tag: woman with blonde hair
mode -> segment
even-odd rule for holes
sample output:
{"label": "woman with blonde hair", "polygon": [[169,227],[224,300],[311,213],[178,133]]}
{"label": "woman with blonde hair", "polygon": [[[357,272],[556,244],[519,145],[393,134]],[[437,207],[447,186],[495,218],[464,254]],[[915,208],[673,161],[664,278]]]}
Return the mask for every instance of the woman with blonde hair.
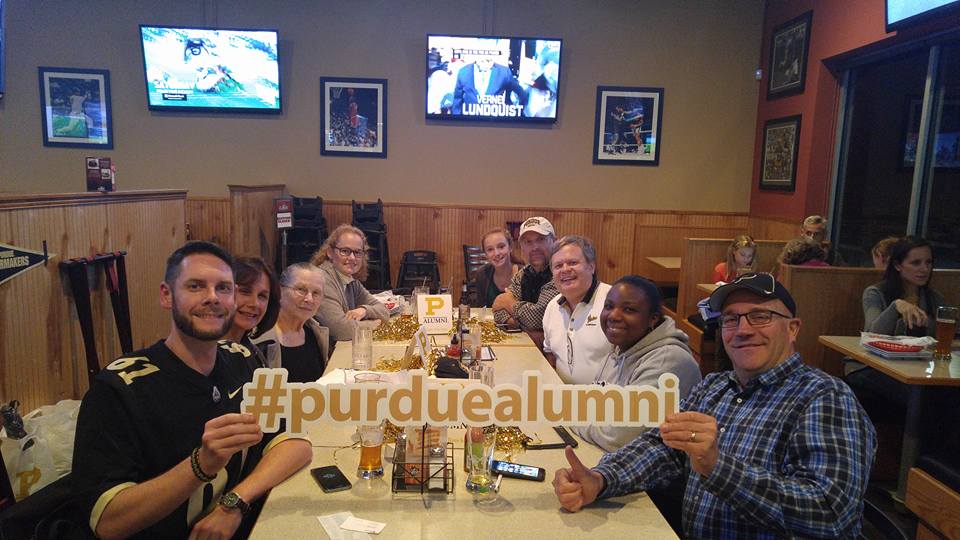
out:
{"label": "woman with blonde hair", "polygon": [[755,271],[756,265],[756,244],[752,237],[745,235],[739,235],[734,237],[732,242],[728,248],[725,261],[715,265],[712,282],[731,282],[741,273],[751,272]]}
{"label": "woman with blonde hair", "polygon": [[389,319],[389,313],[386,307],[374,298],[361,282],[367,275],[367,253],[368,247],[365,235],[360,229],[343,223],[335,229],[320,248],[312,257],[310,262],[319,268],[323,276],[323,289],[324,295],[316,317],[323,326],[329,328],[331,341],[352,341],[357,326],[361,324],[375,324]]}

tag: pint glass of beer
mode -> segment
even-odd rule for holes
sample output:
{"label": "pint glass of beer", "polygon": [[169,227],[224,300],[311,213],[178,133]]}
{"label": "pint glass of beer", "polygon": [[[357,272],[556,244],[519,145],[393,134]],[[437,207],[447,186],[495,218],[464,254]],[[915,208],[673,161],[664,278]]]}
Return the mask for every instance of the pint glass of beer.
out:
{"label": "pint glass of beer", "polygon": [[936,321],[936,338],[937,342],[935,351],[934,358],[938,360],[949,360],[951,357],[951,347],[957,328],[958,313],[960,311],[957,307],[941,306],[937,308]]}
{"label": "pint glass of beer", "polygon": [[382,448],[385,424],[382,421],[379,425],[359,426],[358,429],[361,445],[361,451],[357,474],[359,478],[369,479],[382,477],[384,473],[382,463]]}

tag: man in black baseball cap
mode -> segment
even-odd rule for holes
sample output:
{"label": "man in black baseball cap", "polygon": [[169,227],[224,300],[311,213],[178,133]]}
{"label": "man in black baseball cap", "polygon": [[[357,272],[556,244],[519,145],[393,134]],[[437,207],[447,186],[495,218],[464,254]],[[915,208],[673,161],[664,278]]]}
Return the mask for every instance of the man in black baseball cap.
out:
{"label": "man in black baseball cap", "polygon": [[648,430],[619,450],[605,455],[596,467],[586,469],[570,447],[566,449],[570,468],[558,469],[553,484],[561,506],[574,512],[596,500],[644,490],[687,476],[682,516],[684,535],[693,538],[746,538],[791,537],[856,538],[860,530],[863,499],[876,446],[875,430],[847,384],[803,363],[795,346],[800,326],[794,299],[771,274],[750,273],[716,289],[709,301],[711,309],[721,313],[719,320],[723,341],[735,369],[708,375],[680,404],[681,413],[670,414],[659,428]]}

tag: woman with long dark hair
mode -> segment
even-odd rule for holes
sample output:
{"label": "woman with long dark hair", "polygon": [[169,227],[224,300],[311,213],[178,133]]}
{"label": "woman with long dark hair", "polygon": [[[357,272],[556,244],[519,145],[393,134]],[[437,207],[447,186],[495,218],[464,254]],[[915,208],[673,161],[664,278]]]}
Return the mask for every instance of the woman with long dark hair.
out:
{"label": "woman with long dark hair", "polygon": [[231,328],[224,339],[244,345],[251,353],[248,362],[252,368],[266,367],[265,359],[259,349],[253,345],[252,339],[259,337],[274,326],[279,311],[280,293],[280,286],[274,271],[259,258],[251,257],[239,257],[234,260],[234,271],[236,287],[235,299],[236,313]]}
{"label": "woman with long dark hair", "polygon": [[866,288],[863,294],[864,330],[887,335],[933,335],[935,331],[935,315],[937,307],[946,304],[944,297],[930,286],[933,267],[933,255],[929,242],[919,237],[910,236],[899,239],[890,249],[888,261],[881,282]]}

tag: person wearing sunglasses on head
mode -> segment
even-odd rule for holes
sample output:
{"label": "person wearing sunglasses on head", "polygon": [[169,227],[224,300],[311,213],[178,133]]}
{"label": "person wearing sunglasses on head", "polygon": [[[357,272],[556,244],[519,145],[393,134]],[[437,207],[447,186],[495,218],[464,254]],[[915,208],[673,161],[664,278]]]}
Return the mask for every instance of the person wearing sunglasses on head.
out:
{"label": "person wearing sunglasses on head", "polygon": [[329,354],[329,331],[313,318],[324,296],[323,276],[320,270],[310,263],[303,262],[289,265],[280,276],[280,307],[275,326],[252,341],[263,353],[268,368],[287,368],[289,382],[314,382],[322,376]]}
{"label": "person wearing sunglasses on head", "polygon": [[687,478],[682,515],[683,536],[693,538],[857,538],[861,528],[864,495],[876,448],[875,428],[846,383],[802,362],[795,345],[801,326],[793,296],[768,273],[748,273],[716,289],[709,300],[711,310],[719,313],[722,338],[734,370],[709,374],[680,404],[680,412],[667,415],[660,427],[648,430],[618,451],[605,455],[597,466],[589,470],[570,447],[565,448],[570,467],[557,470],[553,483],[561,507],[573,513],[596,500],[656,488],[676,479]]}
{"label": "person wearing sunglasses on head", "polygon": [[335,229],[311,259],[311,263],[318,267],[322,276],[324,292],[317,315],[318,321],[330,331],[331,341],[349,341],[353,339],[356,328],[359,324],[369,324],[375,326],[389,320],[389,310],[380,302],[360,283],[367,277],[367,239],[360,229],[343,223]]}

